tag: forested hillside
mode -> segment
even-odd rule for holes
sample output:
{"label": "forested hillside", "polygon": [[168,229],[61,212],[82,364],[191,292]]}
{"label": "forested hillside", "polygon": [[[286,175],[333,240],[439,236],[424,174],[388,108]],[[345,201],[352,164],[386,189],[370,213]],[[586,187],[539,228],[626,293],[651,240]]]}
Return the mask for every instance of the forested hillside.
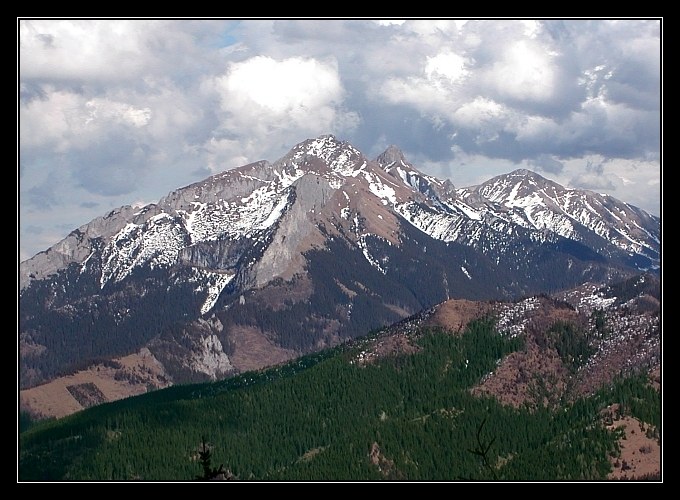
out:
{"label": "forested hillside", "polygon": [[469,323],[465,330],[456,334],[436,328],[419,328],[405,335],[403,349],[377,357],[368,349],[387,334],[378,332],[348,344],[305,357],[270,370],[246,373],[220,382],[174,387],[88,409],[61,420],[38,423],[20,435],[19,479],[23,481],[58,480],[192,480],[202,473],[200,454],[204,437],[215,467],[221,464],[236,480],[472,480],[606,480],[620,451],[621,430],[610,429],[600,412],[617,403],[619,411],[648,424],[647,432],[661,438],[661,394],[640,374],[617,380],[612,386],[589,397],[570,401],[565,397],[557,407],[544,405],[538,399],[518,407],[501,404],[496,398],[473,395],[471,388],[494,370],[501,358],[524,347],[524,339],[496,333],[494,317],[486,316]]}

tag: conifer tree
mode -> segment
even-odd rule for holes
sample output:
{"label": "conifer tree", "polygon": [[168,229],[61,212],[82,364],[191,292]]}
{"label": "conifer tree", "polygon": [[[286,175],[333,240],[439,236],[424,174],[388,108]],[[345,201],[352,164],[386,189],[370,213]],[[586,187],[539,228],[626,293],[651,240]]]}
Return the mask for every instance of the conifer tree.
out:
{"label": "conifer tree", "polygon": [[199,449],[199,457],[203,470],[203,474],[195,476],[197,480],[214,480],[222,477],[226,477],[226,471],[222,463],[218,468],[212,468],[211,463],[212,455],[210,450],[206,443],[205,435],[202,438],[202,446],[200,451]]}

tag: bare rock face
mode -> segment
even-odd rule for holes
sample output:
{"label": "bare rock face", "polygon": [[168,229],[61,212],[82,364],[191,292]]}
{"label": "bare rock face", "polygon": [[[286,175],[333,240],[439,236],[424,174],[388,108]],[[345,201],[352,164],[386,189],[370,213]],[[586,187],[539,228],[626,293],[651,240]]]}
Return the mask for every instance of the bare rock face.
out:
{"label": "bare rock face", "polygon": [[232,371],[233,367],[228,357],[224,352],[221,342],[216,335],[209,335],[204,337],[199,345],[201,349],[195,352],[191,366],[193,370],[208,375],[211,379],[216,380]]}
{"label": "bare rock face", "polygon": [[201,242],[182,248],[179,254],[179,262],[183,265],[214,270],[227,270],[235,268],[238,264],[241,258],[250,246],[250,241],[246,239],[237,240],[227,237],[211,241]]}
{"label": "bare rock face", "polygon": [[[241,197],[246,197],[256,190],[274,179],[274,173],[269,162],[265,161],[260,161],[214,175],[204,180],[176,190],[161,199],[158,204],[162,209],[170,211],[182,211],[191,210],[196,203],[203,203],[212,204],[220,202],[238,201]],[[247,175],[238,175],[242,173]]]}
{"label": "bare rock face", "polygon": [[173,373],[190,373],[199,374],[201,379],[216,380],[234,372],[234,368],[218,335],[223,331],[223,325],[214,317],[209,320],[199,319],[186,326],[172,338],[158,338],[149,343],[149,351],[166,367]]}
{"label": "bare rock face", "polygon": [[406,160],[403,153],[398,147],[394,145],[390,145],[384,152],[377,157],[376,161],[382,166],[393,164],[399,162],[406,163]]}
{"label": "bare rock face", "polygon": [[318,229],[314,223],[315,214],[319,213],[326,205],[336,191],[325,178],[314,174],[306,174],[293,183],[288,199],[290,204],[278,224],[278,229],[275,234],[272,241],[253,270],[255,287],[259,287],[278,277],[289,279],[298,271],[302,269],[304,262],[303,253],[315,243],[323,245],[324,237],[318,233]]}

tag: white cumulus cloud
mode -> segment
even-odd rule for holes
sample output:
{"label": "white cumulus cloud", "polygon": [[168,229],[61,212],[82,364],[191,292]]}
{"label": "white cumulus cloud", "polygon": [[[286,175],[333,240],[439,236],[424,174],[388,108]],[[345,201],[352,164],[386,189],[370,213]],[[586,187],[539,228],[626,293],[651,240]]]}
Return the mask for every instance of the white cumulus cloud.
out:
{"label": "white cumulus cloud", "polygon": [[301,120],[312,111],[331,109],[342,100],[342,88],[335,64],[321,62],[314,59],[291,58],[280,61],[264,56],[258,56],[242,62],[232,64],[225,75],[216,80],[217,88],[220,93],[222,108],[229,112],[240,112],[255,107],[255,113],[271,115],[276,118],[285,115],[290,116],[295,120]]}
{"label": "white cumulus cloud", "polygon": [[147,125],[153,116],[149,107],[138,107],[131,104],[98,97],[89,99],[78,93],[48,88],[44,99],[33,99],[20,105],[20,129],[22,140],[22,148],[54,146],[55,151],[63,152],[69,149],[83,147],[102,136],[106,135],[116,126],[138,129]]}
{"label": "white cumulus cloud", "polygon": [[523,100],[546,101],[553,97],[553,91],[556,81],[556,69],[553,63],[554,55],[546,47],[529,40],[521,40],[508,45],[499,61],[494,63],[486,77],[491,80],[491,84],[500,95],[523,101]]}
{"label": "white cumulus cloud", "polygon": [[428,57],[425,67],[425,74],[428,80],[433,81],[442,78],[449,82],[455,82],[459,80],[469,73],[466,68],[467,60],[459,55],[449,51],[444,51],[432,57]]}
{"label": "white cumulus cloud", "polygon": [[145,64],[143,38],[148,25],[142,21],[134,22],[122,20],[25,20],[19,24],[20,52],[20,70],[24,78],[91,79],[112,79],[117,80],[139,74],[143,69]]}
{"label": "white cumulus cloud", "polygon": [[256,56],[240,62],[231,63],[224,74],[209,81],[206,85],[213,88],[220,100],[221,122],[217,134],[222,134],[226,137],[212,137],[206,145],[208,151],[217,155],[211,163],[220,164],[219,158],[241,158],[260,159],[263,152],[261,145],[266,142],[278,144],[298,142],[304,138],[326,133],[344,134],[356,127],[360,117],[355,113],[343,108],[345,94],[335,61],[331,59],[323,61],[312,58],[295,57],[279,60],[265,56]]}

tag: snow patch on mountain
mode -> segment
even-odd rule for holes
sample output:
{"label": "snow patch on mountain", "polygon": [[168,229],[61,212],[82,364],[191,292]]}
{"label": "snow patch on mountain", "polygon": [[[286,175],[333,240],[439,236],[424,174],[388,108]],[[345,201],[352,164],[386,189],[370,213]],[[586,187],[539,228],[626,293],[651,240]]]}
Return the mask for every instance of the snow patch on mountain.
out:
{"label": "snow patch on mountain", "polygon": [[397,202],[395,191],[392,187],[385,185],[377,176],[366,173],[365,176],[366,179],[369,184],[369,189],[374,195],[383,200],[383,205],[388,203],[395,205]]}
{"label": "snow patch on mountain", "polygon": [[344,176],[351,176],[355,175],[355,165],[358,160],[363,157],[361,153],[348,143],[341,143],[333,135],[325,135],[316,139],[307,141],[294,148],[292,158],[293,160],[302,159],[306,156],[314,156],[321,159],[334,171]]}
{"label": "snow patch on mountain", "polygon": [[456,199],[452,204],[447,204],[450,208],[454,208],[459,210],[465,214],[469,218],[473,220],[480,221],[482,217],[481,213],[477,210],[468,205],[460,200]]}
{"label": "snow patch on mountain", "polygon": [[585,295],[581,297],[577,309],[582,310],[591,311],[597,309],[606,309],[616,302],[617,298],[615,297],[604,297],[604,294],[601,292],[594,292],[589,295]]}
{"label": "snow patch on mountain", "polygon": [[165,212],[154,216],[141,226],[133,223],[129,223],[111,239],[102,252],[102,271],[100,279],[101,289],[111,280],[119,281],[126,277],[138,266],[149,263],[150,268],[166,267],[175,263],[179,252],[186,244],[186,234],[185,226]]}
{"label": "snow patch on mountain", "polygon": [[562,187],[527,170],[518,170],[509,174],[495,178],[481,185],[474,191],[468,189],[457,191],[462,198],[470,198],[474,193],[503,207],[510,220],[525,227],[551,231],[561,236],[577,241],[583,241],[586,236],[585,228],[620,249],[630,253],[646,254],[654,259],[658,252],[648,241],[657,239],[655,235],[651,234],[637,223],[638,210],[612,198],[595,193]]}
{"label": "snow patch on mountain", "polygon": [[291,185],[305,174],[305,171],[299,167],[294,161],[292,164],[293,169],[290,172],[289,169],[284,169],[281,171],[277,169],[273,172],[277,178],[278,182],[275,182],[275,185],[277,185],[284,189]]}
{"label": "snow patch on mountain", "polygon": [[577,241],[581,239],[579,235],[576,231],[572,222],[569,218],[559,213],[549,210],[534,208],[534,210],[529,210],[525,211],[531,224],[525,226],[529,228],[535,228],[541,230],[549,230],[567,238],[573,239]]}
{"label": "snow patch on mountain", "polygon": [[266,220],[261,222],[255,226],[255,229],[262,230],[266,229],[272,226],[275,222],[279,220],[289,202],[289,193],[287,196],[283,196],[280,200],[272,210]]}
{"label": "snow patch on mountain", "polygon": [[371,235],[370,234],[366,234],[360,236],[357,241],[358,245],[362,251],[363,254],[366,259],[371,265],[379,270],[382,274],[386,274],[387,271],[380,265],[379,261],[370,254],[366,240],[366,237]]}
{"label": "snow patch on mountain", "polygon": [[[417,190],[419,189],[419,182],[413,182],[414,177],[410,176],[408,172],[400,167],[396,167],[397,172],[399,176],[405,184],[409,185],[413,188]],[[400,164],[403,165],[403,162],[400,161]]]}
{"label": "snow patch on mountain", "polygon": [[191,203],[194,209],[186,213],[185,224],[189,233],[192,243],[196,242],[195,241],[195,236],[200,230],[200,224],[196,224],[197,214],[204,211],[208,208],[208,204],[195,201]]}
{"label": "snow patch on mountain", "polygon": [[342,187],[345,183],[345,179],[339,176],[335,175],[328,175],[324,177],[328,180],[330,186],[334,189],[338,189]]}
{"label": "snow patch on mountain", "polygon": [[192,243],[214,240],[226,236],[235,239],[246,237],[269,227],[275,223],[280,217],[287,202],[287,195],[282,196],[282,191],[293,181],[294,177],[287,177],[285,183],[278,184],[274,181],[270,181],[253,191],[247,196],[235,201],[228,201],[221,199],[211,203],[193,202],[191,211],[177,210],[179,214],[183,215]]}
{"label": "snow patch on mountain", "polygon": [[497,309],[497,320],[496,327],[499,333],[511,337],[515,337],[524,333],[528,323],[529,317],[529,313],[539,307],[540,303],[539,299],[535,297],[531,297],[516,303],[505,303],[500,305]]}
{"label": "snow patch on mountain", "polygon": [[369,236],[378,237],[369,233],[362,234],[362,224],[358,215],[354,215],[353,222],[351,228],[355,234],[357,245],[361,250],[364,256],[371,266],[372,266],[379,270],[382,274],[386,274],[386,270],[380,264],[379,260],[372,256],[369,250],[366,238]]}
{"label": "snow patch on mountain", "polygon": [[221,293],[227,285],[231,282],[235,275],[221,272],[215,272],[199,269],[194,269],[194,272],[198,275],[196,280],[199,285],[196,289],[197,293],[206,290],[207,292],[207,297],[200,310],[202,315],[207,314],[214,306]]}
{"label": "snow patch on mountain", "polygon": [[187,210],[177,209],[178,219],[167,213],[161,213],[151,218],[143,225],[129,223],[113,237],[103,252],[101,283],[102,288],[111,278],[120,281],[130,274],[134,268],[148,263],[151,268],[174,265],[181,249],[196,243],[215,240],[226,237],[232,240],[259,237],[279,220],[285,211],[290,199],[289,186],[305,173],[296,169],[292,174],[283,174],[272,181],[259,181],[265,183],[240,200],[227,201],[221,198],[211,202],[194,201],[190,202]]}
{"label": "snow patch on mountain", "polygon": [[395,209],[405,220],[418,229],[428,235],[436,239],[444,241],[455,241],[459,237],[463,224],[463,218],[450,214],[437,212],[430,209],[426,209],[414,202],[409,202],[395,205]]}

